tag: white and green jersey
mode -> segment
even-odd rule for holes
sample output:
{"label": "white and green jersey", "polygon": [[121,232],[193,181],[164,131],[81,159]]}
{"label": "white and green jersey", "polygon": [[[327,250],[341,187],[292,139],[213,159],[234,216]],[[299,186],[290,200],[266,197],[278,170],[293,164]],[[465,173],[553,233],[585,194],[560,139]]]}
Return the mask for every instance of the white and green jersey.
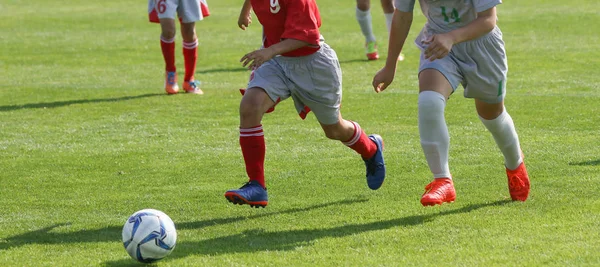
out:
{"label": "white and green jersey", "polygon": [[[502,3],[502,0],[419,0],[420,5],[423,13],[427,19],[427,23],[424,28],[424,35],[445,33],[465,26],[477,18],[477,13],[490,9]],[[404,12],[412,12],[415,4],[415,0],[395,0],[395,8]]]}

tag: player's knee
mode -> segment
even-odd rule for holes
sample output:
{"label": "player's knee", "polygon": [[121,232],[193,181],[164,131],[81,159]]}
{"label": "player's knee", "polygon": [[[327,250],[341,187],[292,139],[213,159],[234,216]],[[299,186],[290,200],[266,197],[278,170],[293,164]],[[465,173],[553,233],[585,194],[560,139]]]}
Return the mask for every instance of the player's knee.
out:
{"label": "player's knee", "polygon": [[259,111],[257,106],[250,104],[246,102],[242,102],[240,105],[239,112],[241,117],[247,117],[256,115],[258,112]]}
{"label": "player's knee", "polygon": [[169,40],[175,38],[175,35],[176,33],[174,29],[173,30],[169,29],[162,29],[162,33],[161,34],[164,39],[168,39]]}
{"label": "player's knee", "polygon": [[357,8],[361,10],[361,11],[365,11],[370,10],[370,1],[368,0],[357,0],[356,2]]}
{"label": "player's knee", "polygon": [[430,113],[434,113],[443,112],[445,105],[445,99],[443,95],[437,92],[433,91],[424,91],[419,94],[418,101],[418,108],[420,112]]}
{"label": "player's knee", "polygon": [[196,38],[196,33],[194,28],[189,29],[183,30],[182,31],[182,39],[186,42],[193,42]]}
{"label": "player's knee", "polygon": [[240,106],[239,111],[241,120],[249,119],[258,117],[262,116],[263,112],[261,106],[262,106],[258,101],[254,101],[246,99],[240,103]]}

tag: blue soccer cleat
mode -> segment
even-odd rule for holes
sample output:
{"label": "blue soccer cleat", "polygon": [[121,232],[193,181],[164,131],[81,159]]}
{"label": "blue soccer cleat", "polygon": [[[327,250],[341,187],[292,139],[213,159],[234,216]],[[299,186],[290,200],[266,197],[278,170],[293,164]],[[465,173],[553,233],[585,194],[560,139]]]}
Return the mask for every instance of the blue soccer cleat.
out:
{"label": "blue soccer cleat", "polygon": [[225,193],[225,198],[231,203],[240,205],[247,204],[254,208],[263,207],[267,206],[268,202],[268,197],[266,189],[261,186],[257,181],[251,181],[243,185],[240,189],[230,190]]}
{"label": "blue soccer cleat", "polygon": [[368,187],[373,190],[379,189],[383,183],[385,179],[386,171],[385,164],[383,156],[383,139],[378,134],[373,134],[368,136],[377,146],[377,150],[373,157],[365,161],[366,169],[366,176]]}

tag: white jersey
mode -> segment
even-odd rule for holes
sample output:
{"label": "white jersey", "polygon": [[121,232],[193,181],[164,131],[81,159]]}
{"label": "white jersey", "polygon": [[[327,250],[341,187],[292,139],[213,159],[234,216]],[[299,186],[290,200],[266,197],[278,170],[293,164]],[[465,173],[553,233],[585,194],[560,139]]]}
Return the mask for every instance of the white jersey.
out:
{"label": "white jersey", "polygon": [[[502,3],[502,0],[419,0],[420,5],[423,13],[427,19],[427,23],[424,28],[425,35],[445,33],[465,26],[477,18],[477,13],[490,9]],[[395,8],[404,12],[412,12],[415,4],[415,0],[395,0]]]}

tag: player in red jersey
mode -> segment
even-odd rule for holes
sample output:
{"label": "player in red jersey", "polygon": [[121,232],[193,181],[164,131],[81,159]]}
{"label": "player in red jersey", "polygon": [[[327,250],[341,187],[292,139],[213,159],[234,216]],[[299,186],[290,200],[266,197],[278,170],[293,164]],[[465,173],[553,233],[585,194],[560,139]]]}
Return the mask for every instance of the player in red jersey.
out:
{"label": "player in red jersey", "polygon": [[165,91],[169,94],[176,94],[179,90],[175,62],[175,38],[176,30],[175,19],[176,13],[179,18],[181,26],[181,33],[183,40],[183,49],[185,72],[183,87],[185,92],[196,94],[204,94],[199,86],[200,82],[194,79],[194,75],[196,67],[198,42],[195,30],[195,22],[201,20],[210,14],[205,0],[149,0],[148,7],[149,18],[150,22],[160,23],[161,27],[161,48],[165,63],[166,74],[165,75]]}
{"label": "player in red jersey", "polygon": [[242,65],[253,70],[248,86],[240,104],[240,136],[239,140],[249,180],[246,184],[239,189],[226,191],[225,196],[233,204],[248,204],[254,207],[265,207],[268,203],[264,173],[264,162],[266,150],[263,129],[261,122],[264,114],[279,102],[291,97],[300,116],[303,118],[312,110],[328,138],[341,141],[361,155],[366,164],[367,172],[366,176],[368,186],[374,190],[380,187],[385,177],[385,166],[382,152],[383,148],[383,141],[379,135],[367,136],[357,123],[343,119],[340,113],[340,107],[342,92],[342,79],[340,66],[335,51],[324,43],[319,31],[321,20],[315,0],[245,0],[238,23],[242,30],[250,24],[250,10],[253,9],[259,21],[263,26],[263,48],[250,52],[241,58]]}

